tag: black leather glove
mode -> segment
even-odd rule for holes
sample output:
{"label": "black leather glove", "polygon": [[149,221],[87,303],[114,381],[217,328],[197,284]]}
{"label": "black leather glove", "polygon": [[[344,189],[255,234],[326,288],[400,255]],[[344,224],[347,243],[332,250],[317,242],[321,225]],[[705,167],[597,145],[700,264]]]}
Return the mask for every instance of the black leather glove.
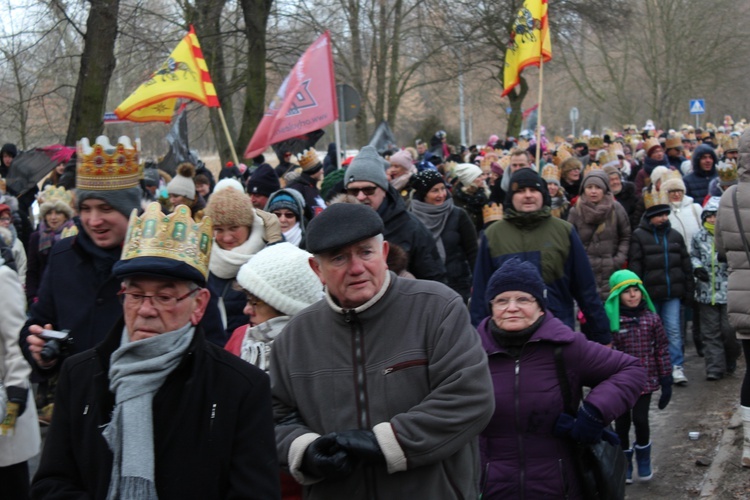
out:
{"label": "black leather glove", "polygon": [[385,458],[373,432],[369,430],[350,430],[337,433],[336,438],[337,443],[348,452],[362,461],[369,464],[380,463],[385,463]]}
{"label": "black leather glove", "polygon": [[710,281],[710,277],[708,271],[703,267],[696,267],[693,272],[695,277],[699,280],[704,282],[708,282]]}
{"label": "black leather glove", "polygon": [[331,433],[318,438],[309,445],[305,451],[300,469],[306,474],[317,478],[330,479],[334,479],[344,477],[352,473],[353,465],[348,453],[336,442],[336,433]]}
{"label": "black leather glove", "polygon": [[8,398],[8,402],[17,403],[19,407],[17,416],[21,416],[24,412],[26,408],[29,389],[16,386],[7,386],[6,391]]}
{"label": "black leather glove", "polygon": [[661,391],[661,395],[658,403],[658,407],[661,411],[668,405],[671,399],[672,393],[673,378],[671,374],[660,378]]}
{"label": "black leather glove", "polygon": [[598,409],[588,403],[584,403],[578,410],[577,416],[570,433],[571,437],[576,441],[583,444],[594,444],[600,441],[605,424]]}

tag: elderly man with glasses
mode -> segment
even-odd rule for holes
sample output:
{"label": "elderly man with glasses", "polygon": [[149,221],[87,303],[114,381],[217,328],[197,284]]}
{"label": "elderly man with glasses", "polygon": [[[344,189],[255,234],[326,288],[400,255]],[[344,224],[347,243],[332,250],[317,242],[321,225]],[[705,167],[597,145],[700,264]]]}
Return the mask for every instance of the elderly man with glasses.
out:
{"label": "elderly man with glasses", "polygon": [[31,493],[34,498],[71,497],[137,499],[232,498],[274,499],[280,497],[268,377],[259,369],[208,342],[199,324],[209,302],[210,292],[205,288],[212,237],[210,218],[194,224],[190,210],[181,204],[166,218],[158,203],[152,203],[141,218],[132,214],[121,260],[114,265],[114,274],[121,282],[122,318],[98,347],[68,358],[61,370],[53,419]]}

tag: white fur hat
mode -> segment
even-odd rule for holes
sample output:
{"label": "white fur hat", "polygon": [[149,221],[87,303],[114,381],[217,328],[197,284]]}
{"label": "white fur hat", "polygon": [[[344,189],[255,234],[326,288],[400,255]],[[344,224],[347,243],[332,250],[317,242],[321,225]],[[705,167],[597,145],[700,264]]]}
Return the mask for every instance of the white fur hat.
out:
{"label": "white fur hat", "polygon": [[312,255],[288,242],[282,242],[263,249],[240,268],[237,277],[238,283],[246,290],[282,313],[291,316],[314,303],[322,298],[322,284],[309,265],[309,259]]}

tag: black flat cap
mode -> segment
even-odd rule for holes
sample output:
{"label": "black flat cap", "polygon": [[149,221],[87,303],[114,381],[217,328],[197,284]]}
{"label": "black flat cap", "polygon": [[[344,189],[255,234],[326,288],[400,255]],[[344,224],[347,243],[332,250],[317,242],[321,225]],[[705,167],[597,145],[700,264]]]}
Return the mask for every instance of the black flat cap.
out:
{"label": "black flat cap", "polygon": [[321,213],[313,218],[307,227],[307,236],[306,246],[308,251],[314,254],[327,253],[375,236],[384,232],[384,228],[382,220],[375,210],[365,205],[345,203],[338,203],[330,206]]}

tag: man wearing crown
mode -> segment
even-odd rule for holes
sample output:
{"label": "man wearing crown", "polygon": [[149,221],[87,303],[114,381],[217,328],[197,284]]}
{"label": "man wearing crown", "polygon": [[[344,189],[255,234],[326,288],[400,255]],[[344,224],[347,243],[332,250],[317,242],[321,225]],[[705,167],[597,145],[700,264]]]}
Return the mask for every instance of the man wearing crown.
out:
{"label": "man wearing crown", "polygon": [[262,371],[208,342],[199,323],[209,303],[210,293],[205,287],[212,239],[212,224],[207,217],[198,225],[187,206],[179,206],[167,218],[157,203],[152,203],[141,218],[132,213],[121,259],[114,265],[113,275],[120,283],[119,293],[123,317],[98,346],[67,359],[60,373],[55,412],[32,489],[33,498],[72,497],[123,499],[216,499],[231,498],[274,499],[280,497],[272,415],[269,379]]}
{"label": "man wearing crown", "polygon": [[298,161],[302,171],[301,175],[292,183],[286,187],[296,190],[302,194],[305,201],[305,217],[308,221],[321,212],[326,206],[318,188],[318,184],[323,178],[324,174],[322,162],[318,158],[316,150],[311,147],[298,155]]}

